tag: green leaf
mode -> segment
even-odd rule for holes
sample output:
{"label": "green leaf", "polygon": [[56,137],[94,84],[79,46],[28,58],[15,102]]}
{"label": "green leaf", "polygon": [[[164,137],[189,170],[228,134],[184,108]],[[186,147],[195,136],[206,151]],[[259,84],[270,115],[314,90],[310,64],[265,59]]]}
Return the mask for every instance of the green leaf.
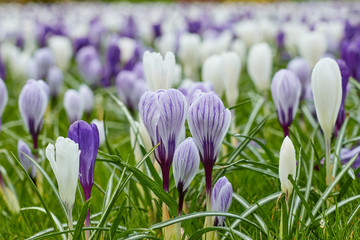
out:
{"label": "green leaf", "polygon": [[81,232],[83,228],[84,222],[88,213],[88,212],[92,198],[89,198],[85,203],[82,208],[81,211],[81,213],[77,221],[73,239],[76,240],[80,239],[81,235]]}
{"label": "green leaf", "polygon": [[210,227],[206,228],[203,228],[194,233],[189,239],[190,240],[194,240],[199,239],[206,233],[212,231],[225,231],[229,233],[233,233],[242,239],[247,240],[252,240],[252,238],[245,234],[233,229],[231,229],[227,227]]}

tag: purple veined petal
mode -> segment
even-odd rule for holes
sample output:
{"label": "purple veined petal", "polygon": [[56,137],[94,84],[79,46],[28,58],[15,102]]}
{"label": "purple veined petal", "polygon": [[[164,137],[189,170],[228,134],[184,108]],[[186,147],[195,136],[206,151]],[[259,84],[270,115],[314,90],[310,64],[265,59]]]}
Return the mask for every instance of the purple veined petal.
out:
{"label": "purple veined petal", "polygon": [[49,87],[50,95],[52,97],[57,97],[59,94],[63,85],[63,83],[64,77],[62,72],[59,67],[54,66],[49,69],[46,79]]}
{"label": "purple veined petal", "polygon": [[[232,198],[233,191],[231,183],[228,181],[226,177],[221,177],[215,185],[213,191],[212,199],[213,205],[212,204],[213,211],[227,212],[231,206]],[[215,226],[219,225],[222,226],[225,220],[225,216],[216,216],[215,219]]]}
{"label": "purple veined petal", "polygon": [[68,133],[68,137],[78,144],[81,151],[80,155],[79,178],[81,184],[84,190],[85,198],[89,199],[94,179],[94,166],[99,147],[99,134],[97,126],[94,123],[88,124],[84,121],[80,120],[73,123],[70,127]]}
{"label": "purple veined petal", "polygon": [[80,95],[79,92],[73,89],[70,89],[65,92],[64,99],[64,107],[68,117],[70,123],[72,123],[76,121],[81,119],[84,112],[84,106]]}
{"label": "purple veined petal", "polygon": [[173,173],[175,181],[175,185],[180,193],[186,192],[191,182],[194,178],[199,167],[200,159],[197,147],[195,143],[192,138],[188,138],[178,145],[175,151],[173,161]]}
{"label": "purple veined petal", "polygon": [[27,172],[31,167],[31,171],[30,174],[33,179],[35,179],[36,173],[36,168],[32,162],[27,156],[28,156],[31,158],[33,158],[33,156],[30,148],[25,142],[20,139],[19,138],[17,148],[18,152],[18,156],[22,165]]}

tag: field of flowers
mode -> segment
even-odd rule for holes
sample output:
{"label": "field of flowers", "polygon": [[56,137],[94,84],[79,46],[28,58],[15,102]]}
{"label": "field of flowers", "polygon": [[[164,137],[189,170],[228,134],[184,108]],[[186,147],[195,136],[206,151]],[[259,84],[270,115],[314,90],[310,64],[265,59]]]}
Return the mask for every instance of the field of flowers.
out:
{"label": "field of flowers", "polygon": [[360,94],[360,4],[356,2],[322,2],[292,3],[281,2],[272,4],[216,3],[171,4],[149,3],[136,4],[72,3],[53,5],[28,4],[24,5],[6,4],[0,6],[0,239],[307,239],[360,239]]}

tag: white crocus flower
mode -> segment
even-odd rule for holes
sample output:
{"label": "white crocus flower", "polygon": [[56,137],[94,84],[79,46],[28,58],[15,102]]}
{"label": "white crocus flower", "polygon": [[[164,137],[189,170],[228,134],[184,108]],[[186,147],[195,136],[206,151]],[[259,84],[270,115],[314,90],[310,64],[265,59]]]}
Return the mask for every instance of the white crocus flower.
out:
{"label": "white crocus flower", "polygon": [[214,90],[218,96],[222,96],[222,95],[224,91],[224,85],[222,71],[222,59],[220,55],[211,55],[211,56],[207,58],[203,64],[202,69],[202,80],[205,82],[209,82],[213,84],[214,88]]}
{"label": "white crocus flower", "polygon": [[291,173],[293,179],[295,178],[296,170],[296,161],[295,150],[292,142],[291,139],[287,136],[284,140],[281,147],[280,151],[279,162],[279,174],[281,185],[282,192],[285,193],[287,198],[289,197],[293,189],[293,186],[288,177]]}
{"label": "white crocus flower", "polygon": [[69,68],[70,63],[73,53],[72,44],[69,38],[62,36],[53,36],[48,39],[48,44],[53,53],[54,53],[56,65],[62,70],[65,71]]}
{"label": "white crocus flower", "polygon": [[323,33],[317,32],[308,32],[310,33],[305,33],[299,40],[298,44],[299,50],[300,55],[306,59],[312,68],[313,67],[314,67],[318,60],[326,53],[327,47],[327,41]]}
{"label": "white crocus flower", "polygon": [[225,92],[227,100],[228,105],[231,106],[235,105],[237,99],[239,94],[238,84],[239,80],[239,77],[241,69],[241,62],[239,56],[234,52],[225,52],[221,55],[222,61],[223,78],[225,85]]}

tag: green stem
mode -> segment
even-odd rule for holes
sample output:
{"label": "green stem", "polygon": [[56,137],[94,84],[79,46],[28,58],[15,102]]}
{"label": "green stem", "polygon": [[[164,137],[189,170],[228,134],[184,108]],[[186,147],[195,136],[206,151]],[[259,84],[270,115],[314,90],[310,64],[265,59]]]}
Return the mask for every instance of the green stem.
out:
{"label": "green stem", "polygon": [[326,148],[325,160],[326,164],[326,183],[328,187],[330,185],[332,181],[331,172],[331,165],[330,152],[330,148],[331,134],[328,138],[326,135],[324,135]]}
{"label": "green stem", "polygon": [[[73,225],[72,212],[72,207],[70,208],[68,208],[68,224],[69,230],[73,229]],[[72,235],[70,231],[68,235],[68,240],[72,240]]]}
{"label": "green stem", "polygon": [[[212,211],[212,205],[211,192],[207,191],[206,198],[206,210],[208,211]],[[205,227],[212,227],[213,225],[214,220],[213,216],[207,216],[205,220]],[[206,240],[213,240],[214,238],[214,233],[211,231],[206,233]]]}
{"label": "green stem", "polygon": [[280,239],[288,239],[288,209],[287,205],[288,205],[287,201],[288,201],[287,199],[282,197],[281,202],[281,213],[280,230]]}
{"label": "green stem", "polygon": [[175,232],[176,236],[175,239],[177,240],[181,240],[181,222],[179,222],[175,224]]}

